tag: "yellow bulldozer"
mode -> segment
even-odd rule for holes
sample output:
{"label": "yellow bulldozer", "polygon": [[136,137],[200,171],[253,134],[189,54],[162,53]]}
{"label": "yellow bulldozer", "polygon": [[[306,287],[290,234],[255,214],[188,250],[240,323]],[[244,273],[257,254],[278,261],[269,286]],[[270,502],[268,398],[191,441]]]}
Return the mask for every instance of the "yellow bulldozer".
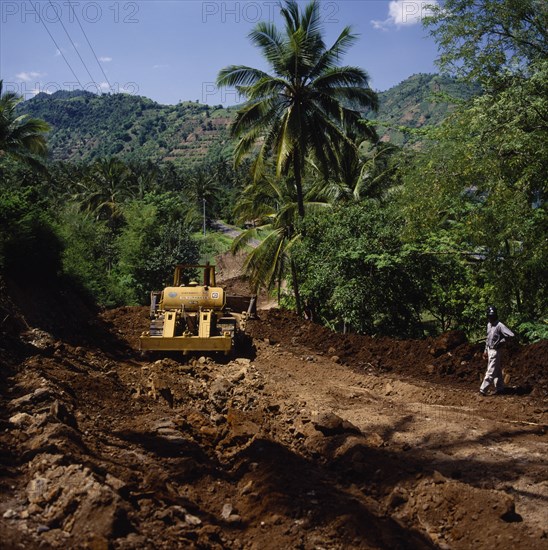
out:
{"label": "yellow bulldozer", "polygon": [[204,265],[181,264],[175,267],[173,285],[165,288],[161,291],[152,291],[150,303],[150,329],[140,336],[140,349],[144,351],[152,350],[159,351],[181,351],[185,354],[195,351],[212,352],[223,352],[228,355],[234,350],[239,338],[244,335],[246,320],[256,315],[256,296],[228,296],[222,287],[216,286],[215,266],[208,263]]}

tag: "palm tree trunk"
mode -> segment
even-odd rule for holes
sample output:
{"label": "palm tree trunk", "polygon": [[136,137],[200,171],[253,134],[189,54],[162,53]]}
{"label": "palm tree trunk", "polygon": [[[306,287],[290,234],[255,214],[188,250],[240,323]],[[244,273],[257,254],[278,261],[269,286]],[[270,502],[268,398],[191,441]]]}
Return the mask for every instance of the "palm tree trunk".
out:
{"label": "palm tree trunk", "polygon": [[290,262],[293,286],[296,304],[296,309],[298,317],[302,316],[302,308],[300,296],[296,265],[293,259],[291,259]]}
{"label": "palm tree trunk", "polygon": [[[522,307],[520,292],[519,287],[511,282],[510,285],[514,293],[516,302],[517,310],[521,313]],[[508,239],[505,239],[505,246],[508,262],[511,266],[512,272],[514,271],[514,264],[511,252],[510,244]],[[510,277],[510,280],[517,280],[513,277]],[[514,275],[514,273],[511,274]]]}
{"label": "palm tree trunk", "polygon": [[293,161],[295,184],[297,194],[297,198],[298,212],[300,218],[303,219],[305,215],[304,204],[304,200],[302,186],[302,177],[300,161],[299,155],[297,152],[294,156]]}

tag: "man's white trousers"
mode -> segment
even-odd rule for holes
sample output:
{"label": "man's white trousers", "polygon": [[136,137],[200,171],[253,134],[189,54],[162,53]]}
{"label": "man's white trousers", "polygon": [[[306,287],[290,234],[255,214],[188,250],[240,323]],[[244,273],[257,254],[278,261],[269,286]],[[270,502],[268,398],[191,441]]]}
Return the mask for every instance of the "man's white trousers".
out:
{"label": "man's white trousers", "polygon": [[488,357],[488,364],[485,376],[480,388],[480,391],[485,391],[489,386],[493,382],[495,389],[499,391],[504,389],[504,381],[501,366],[502,349],[487,349]]}

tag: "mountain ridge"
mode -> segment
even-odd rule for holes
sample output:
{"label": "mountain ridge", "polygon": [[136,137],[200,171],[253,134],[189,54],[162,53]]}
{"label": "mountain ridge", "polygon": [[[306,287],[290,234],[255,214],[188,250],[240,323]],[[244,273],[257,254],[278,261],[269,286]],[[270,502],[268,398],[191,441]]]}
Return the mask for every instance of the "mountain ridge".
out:
{"label": "mountain ridge", "polygon": [[[239,106],[208,105],[190,101],[179,102],[175,105],[163,105],[143,96],[118,93],[97,95],[83,90],[67,91],[60,90],[50,95],[42,93],[18,105],[19,113],[43,119],[49,123],[52,129],[47,136],[51,161],[91,162],[103,157],[116,156],[126,161],[170,161],[176,164],[192,164],[231,156],[233,144],[229,134],[229,127]],[[439,124],[454,107],[447,99],[433,101],[432,96],[440,92],[464,101],[479,92],[478,88],[466,85],[449,77],[433,74],[419,73],[408,78],[388,90],[378,93],[380,106],[377,113],[363,113],[378,124],[380,139],[404,146],[408,138],[400,127],[419,128],[423,126]]]}

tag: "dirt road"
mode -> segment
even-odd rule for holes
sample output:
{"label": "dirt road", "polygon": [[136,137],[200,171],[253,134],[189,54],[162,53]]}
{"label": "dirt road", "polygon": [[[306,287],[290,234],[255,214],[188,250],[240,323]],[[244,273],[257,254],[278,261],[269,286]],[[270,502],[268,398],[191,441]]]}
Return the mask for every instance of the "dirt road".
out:
{"label": "dirt road", "polygon": [[230,548],[244,549],[451,548],[548,548],[547,413],[547,342],[509,350],[507,361],[513,393],[502,397],[481,398],[476,390],[482,369],[481,351],[454,334],[432,341],[400,341],[336,334],[276,309],[260,312],[260,318],[249,325],[254,344],[237,358],[145,358],[135,351],[137,338],[147,324],[147,308],[121,308],[94,315],[82,312],[67,320],[54,301],[44,304],[13,287],[4,292],[0,307],[19,311],[13,325],[4,324],[0,386],[0,538],[3,548]]}

